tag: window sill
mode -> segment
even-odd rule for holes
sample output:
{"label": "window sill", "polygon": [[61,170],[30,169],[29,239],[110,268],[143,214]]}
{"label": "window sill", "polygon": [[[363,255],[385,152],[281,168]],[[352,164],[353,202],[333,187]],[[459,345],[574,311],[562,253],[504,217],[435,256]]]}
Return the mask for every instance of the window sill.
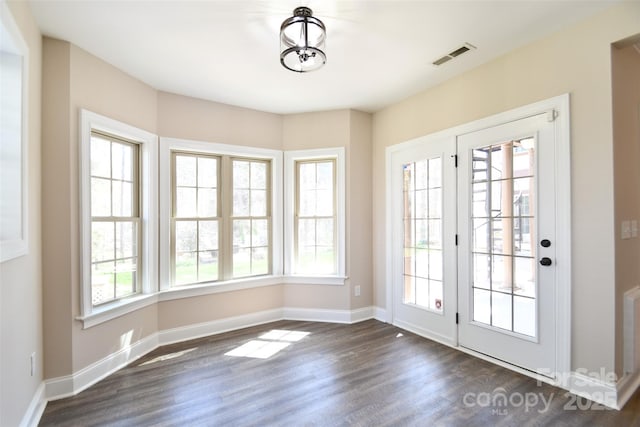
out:
{"label": "window sill", "polygon": [[138,295],[125,299],[106,304],[92,310],[91,314],[84,316],[79,316],[75,318],[83,323],[83,329],[87,329],[161,301],[168,301],[176,299],[188,298],[211,294],[284,284],[342,286],[348,278],[343,276],[268,276],[252,277],[221,282],[215,282],[196,285],[176,287],[163,290],[158,293]]}
{"label": "window sill", "polygon": [[326,285],[343,285],[347,277],[331,276],[281,276],[276,275],[272,276],[251,277],[247,278],[231,280],[223,282],[214,282],[196,285],[175,287],[163,290],[159,293],[159,301],[167,301],[177,299],[194,297],[204,295],[234,291],[274,285],[287,284],[303,284]]}
{"label": "window sill", "polygon": [[79,316],[75,319],[83,322],[83,329],[87,329],[97,325],[156,303],[158,299],[156,294],[143,294],[106,304],[92,310],[91,314],[84,316]]}
{"label": "window sill", "polygon": [[304,285],[308,284],[313,285],[323,285],[340,286],[344,285],[348,277],[344,276],[316,276],[295,275],[283,276],[283,283],[290,284],[300,284]]}
{"label": "window sill", "polygon": [[237,279],[221,282],[213,282],[194,285],[182,286],[174,287],[162,290],[159,295],[159,301],[167,301],[177,299],[194,297],[203,295],[227,292],[266,286],[278,285],[283,283],[282,276],[261,276],[259,277],[250,277],[241,279]]}

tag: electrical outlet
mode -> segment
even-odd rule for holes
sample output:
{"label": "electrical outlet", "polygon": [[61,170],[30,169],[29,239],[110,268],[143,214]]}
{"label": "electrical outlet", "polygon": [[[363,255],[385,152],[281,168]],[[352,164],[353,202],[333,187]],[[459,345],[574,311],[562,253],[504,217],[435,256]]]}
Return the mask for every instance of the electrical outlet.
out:
{"label": "electrical outlet", "polygon": [[30,357],[30,375],[33,377],[35,374],[35,360],[36,354],[37,353],[33,352]]}
{"label": "electrical outlet", "polygon": [[360,296],[361,292],[361,288],[360,285],[356,285],[354,288],[354,292],[355,296]]}

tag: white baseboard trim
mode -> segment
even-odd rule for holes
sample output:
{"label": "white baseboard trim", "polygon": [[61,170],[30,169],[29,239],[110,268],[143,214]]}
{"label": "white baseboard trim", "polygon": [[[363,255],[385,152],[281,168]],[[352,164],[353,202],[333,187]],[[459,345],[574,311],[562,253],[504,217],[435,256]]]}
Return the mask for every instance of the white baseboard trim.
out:
{"label": "white baseboard trim", "polygon": [[374,308],[371,306],[350,311],[351,313],[351,319],[350,323],[356,323],[372,319],[374,318]]}
{"label": "white baseboard trim", "polygon": [[276,321],[283,319],[282,309],[274,309],[265,311],[227,318],[181,327],[164,330],[158,333],[159,339],[159,345],[165,345],[189,340],[222,333]]}
{"label": "white baseboard trim", "polygon": [[396,319],[394,323],[397,327],[408,331],[428,339],[450,347],[455,347],[455,343],[448,337],[441,335],[407,322],[400,321]]}
{"label": "white baseboard trim", "polygon": [[[339,310],[292,308],[275,309],[181,327],[164,330],[146,337],[82,369],[71,375],[49,379],[43,382],[43,401],[51,401],[75,395],[132,362],[160,346],[189,340],[282,320],[318,321],[336,323],[354,323],[374,318],[375,307],[366,307],[354,310]],[[42,412],[36,418],[36,425]]]}
{"label": "white baseboard trim", "polygon": [[36,391],[19,425],[21,427],[35,427],[37,426],[44,411],[47,403],[45,392],[45,383],[41,382]]}
{"label": "white baseboard trim", "polygon": [[289,320],[340,323],[349,324],[356,323],[374,318],[374,311],[372,306],[362,308],[353,310],[313,309],[284,307],[283,310],[283,319]]}
{"label": "white baseboard trim", "polygon": [[376,306],[373,307],[374,313],[374,318],[379,321],[386,323],[387,323],[387,316],[386,309]]}
{"label": "white baseboard trim", "polygon": [[618,405],[617,390],[616,384],[608,383],[597,378],[586,375],[574,371],[569,374],[569,384],[563,384],[562,379],[557,386],[567,389],[571,393],[613,409],[619,409]]}
{"label": "white baseboard trim", "polygon": [[635,373],[625,375],[617,384],[617,409],[622,409],[635,392],[640,386],[640,371],[636,371]]}
{"label": "white baseboard trim", "polygon": [[45,381],[47,400],[56,400],[74,395],[82,391],[106,377],[158,347],[158,334],[152,334],[115,352],[108,356],[86,367],[71,375],[52,379]]}

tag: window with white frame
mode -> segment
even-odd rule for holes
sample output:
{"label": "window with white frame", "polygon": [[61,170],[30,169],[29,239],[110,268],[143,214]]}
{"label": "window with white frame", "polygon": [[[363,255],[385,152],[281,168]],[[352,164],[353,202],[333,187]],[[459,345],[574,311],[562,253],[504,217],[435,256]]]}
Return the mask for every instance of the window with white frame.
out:
{"label": "window with white frame", "polygon": [[173,210],[172,226],[174,239],[172,240],[173,252],[172,272],[174,285],[180,285],[219,280],[219,237],[220,219],[218,178],[219,157],[175,152],[173,156]]}
{"label": "window with white frame", "polygon": [[[214,288],[227,290],[235,282],[263,284],[269,277],[282,274],[281,215],[282,194],[277,190],[282,184],[281,174],[282,164],[280,151],[174,139],[161,138],[160,174],[161,188],[169,194],[170,198],[161,198],[161,260],[168,259],[160,267],[161,288],[179,292],[198,292],[193,285],[210,285]],[[168,219],[164,216],[169,211]]]}
{"label": "window with white frame", "polygon": [[138,293],[140,289],[139,251],[140,247],[139,237],[140,213],[138,168],[139,170],[139,145],[106,134],[92,132],[90,146],[91,160],[90,173],[91,239],[91,302],[96,306]]}
{"label": "window with white frame", "polygon": [[285,274],[293,277],[287,281],[304,283],[325,284],[343,284],[345,277],[345,201],[344,148],[331,148],[327,149],[292,151],[285,152]]}
{"label": "window with white frame", "polygon": [[[173,285],[178,286],[270,274],[270,191],[269,187],[270,161],[266,160],[184,152],[173,152],[173,185],[172,250],[173,256],[172,267]],[[231,239],[220,239],[220,235],[227,236],[231,235]],[[226,198],[221,199],[220,194],[226,194]],[[230,166],[221,168],[221,164]]]}
{"label": "window with white frame", "polygon": [[80,176],[81,198],[80,196],[82,256],[81,317],[85,328],[105,321],[149,303],[148,297],[157,290],[157,177],[157,139],[155,135],[131,126],[85,110],[81,110]]}
{"label": "window with white frame", "polygon": [[263,160],[235,158],[231,160],[232,167],[233,197],[232,217],[233,271],[234,278],[269,274],[270,270],[270,224],[269,189],[268,182],[270,162]]}
{"label": "window with white frame", "polygon": [[304,160],[296,161],[295,166],[296,175],[295,186],[294,243],[295,241],[294,271],[301,274],[322,275],[333,275],[337,274],[335,183],[335,159],[319,159],[317,160]]}

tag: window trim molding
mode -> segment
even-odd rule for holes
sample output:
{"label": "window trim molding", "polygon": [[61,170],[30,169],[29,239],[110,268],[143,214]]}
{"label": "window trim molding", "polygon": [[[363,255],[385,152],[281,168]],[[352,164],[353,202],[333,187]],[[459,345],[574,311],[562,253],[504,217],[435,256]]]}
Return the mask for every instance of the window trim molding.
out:
{"label": "window trim molding", "polygon": [[[286,215],[284,221],[284,265],[285,283],[308,284],[343,285],[346,279],[346,225],[346,203],[345,196],[346,190],[345,157],[345,147],[340,147],[289,151],[284,152],[285,163],[284,168],[284,203]],[[337,231],[336,251],[337,261],[337,273],[333,275],[314,276],[305,274],[294,274],[295,250],[294,234],[295,191],[296,161],[315,160],[316,159],[335,159],[335,177],[336,187],[335,191],[336,203]]]}
{"label": "window trim molding", "polygon": [[[160,220],[159,259],[165,261],[159,264],[159,289],[161,293],[161,300],[165,300],[264,286],[275,284],[274,279],[281,277],[283,272],[282,209],[282,151],[269,149],[165,137],[160,137],[159,172],[159,182],[160,196],[159,200]],[[171,252],[171,197],[172,191],[171,172],[171,155],[173,151],[189,152],[199,154],[262,159],[271,161],[271,208],[272,228],[271,239],[272,267],[270,275],[240,278],[229,280],[204,283],[188,286],[171,287],[171,267],[169,263]]]}
{"label": "window trim molding", "polygon": [[[20,102],[20,129],[18,142],[20,153],[20,169],[18,173],[20,177],[20,198],[17,202],[20,206],[20,238],[0,241],[0,263],[29,254],[29,219],[28,212],[29,184],[28,180],[29,156],[29,82],[30,53],[29,48],[7,4],[3,1],[0,5],[0,32],[5,36],[0,47],[1,52],[7,44],[7,53],[11,53],[21,57],[20,81],[21,85]],[[9,49],[16,52],[8,52]]]}
{"label": "window trim molding", "polygon": [[[158,188],[157,184],[158,168],[158,137],[154,134],[135,127],[84,109],[80,109],[80,136],[79,141],[80,159],[79,191],[81,264],[80,269],[80,316],[76,319],[82,321],[85,329],[155,302],[155,298],[151,298],[157,292],[157,282],[158,260],[157,255],[158,241],[157,237],[158,221]],[[104,132],[139,144],[140,167],[139,176],[140,183],[141,233],[142,248],[139,265],[142,270],[141,288],[139,293],[98,307],[93,307],[91,297],[91,219],[90,150],[91,134],[93,130]]]}

